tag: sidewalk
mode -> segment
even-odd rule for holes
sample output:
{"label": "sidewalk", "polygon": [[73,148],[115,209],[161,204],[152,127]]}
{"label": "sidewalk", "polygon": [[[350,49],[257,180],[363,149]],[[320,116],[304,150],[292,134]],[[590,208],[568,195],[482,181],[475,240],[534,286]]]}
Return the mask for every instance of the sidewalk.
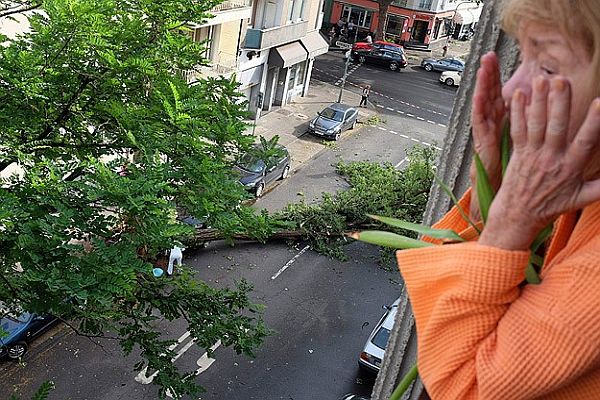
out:
{"label": "sidewalk", "polygon": [[[336,142],[316,137],[307,133],[309,121],[329,105],[336,102],[339,94],[339,87],[316,80],[312,80],[306,97],[298,97],[291,103],[282,108],[277,107],[268,113],[263,115],[257,122],[255,136],[264,136],[267,140],[279,134],[279,143],[283,145],[288,149],[292,159],[292,169],[296,169],[302,164],[313,157],[322,150]],[[376,115],[377,111],[370,104],[368,108],[359,108],[358,126],[353,130],[347,130],[342,135],[342,141],[345,136],[350,135],[354,132],[363,128],[371,116]],[[347,85],[343,93],[342,103],[357,106],[361,97],[357,88]]]}
{"label": "sidewalk", "polygon": [[[422,59],[427,58],[436,58],[434,59],[442,58],[442,50],[443,44],[434,48],[429,52],[422,51],[411,49],[404,49],[410,64],[420,65]],[[453,57],[461,59],[465,62],[469,52],[470,54],[471,41],[461,41],[453,39],[447,43],[448,49],[446,57]]]}

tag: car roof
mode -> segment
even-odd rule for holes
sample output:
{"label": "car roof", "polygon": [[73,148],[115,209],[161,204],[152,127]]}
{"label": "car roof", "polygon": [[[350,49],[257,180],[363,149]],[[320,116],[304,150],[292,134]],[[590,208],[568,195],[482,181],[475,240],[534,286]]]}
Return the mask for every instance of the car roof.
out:
{"label": "car roof", "polygon": [[387,329],[390,330],[392,329],[394,324],[395,318],[397,312],[398,306],[400,302],[400,298],[399,298],[391,305],[391,309],[390,311],[383,322],[382,326]]}
{"label": "car roof", "polygon": [[334,103],[327,107],[332,109],[334,109],[333,110],[345,112],[346,111],[349,109],[354,108],[354,107],[344,104],[338,103]]}

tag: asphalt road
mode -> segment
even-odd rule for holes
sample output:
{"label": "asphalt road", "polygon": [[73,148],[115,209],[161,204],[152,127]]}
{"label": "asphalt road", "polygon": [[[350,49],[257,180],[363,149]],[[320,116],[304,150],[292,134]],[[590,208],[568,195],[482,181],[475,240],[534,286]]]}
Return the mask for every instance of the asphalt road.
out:
{"label": "asphalt road", "polygon": [[[253,300],[266,306],[264,316],[269,327],[275,331],[256,352],[256,358],[241,357],[217,344],[212,359],[203,350],[190,345],[183,322],[162,321],[160,326],[166,337],[182,340],[176,350],[181,356],[174,362],[183,369],[199,371],[197,382],[208,390],[199,397],[205,400],[338,399],[348,392],[369,396],[374,379],[358,373],[357,358],[368,335],[382,314],[382,305],[392,303],[401,291],[401,278],[395,268],[388,269],[378,265],[378,249],[358,243],[346,247],[351,261],[342,262],[317,254],[302,244],[292,247],[282,244],[264,245],[245,243],[230,247],[222,243],[211,243],[207,249],[183,254],[185,263],[196,271],[200,279],[219,287],[231,286],[242,278],[254,283]],[[273,211],[297,200],[318,201],[322,192],[333,192],[346,188],[346,183],[334,172],[334,164],[341,160],[368,160],[391,163],[399,168],[406,162],[406,150],[415,145],[441,146],[455,91],[437,84],[435,74],[410,69],[397,73],[381,69],[373,72],[362,66],[353,71],[350,81],[356,84],[369,82],[380,95],[371,95],[372,106],[380,109],[382,120],[377,126],[362,125],[300,167],[288,178],[255,203],[255,207]],[[146,376],[139,376],[131,370],[137,357],[123,358],[115,340],[100,340],[102,347],[62,326],[57,328],[35,343],[27,357],[25,366],[5,361],[0,370],[4,382],[0,389],[0,398],[8,398],[14,389],[26,399],[43,380],[52,379],[57,384],[49,399],[158,399],[157,390]],[[316,61],[316,68],[335,73],[334,66],[340,64],[339,57],[326,55]],[[421,79],[424,87],[411,93],[399,89]],[[316,70],[313,79],[327,79]],[[320,140],[304,134],[300,140]],[[359,90],[356,86],[349,85],[349,90]]]}
{"label": "asphalt road", "polygon": [[[428,72],[409,60],[409,65],[398,72],[391,72],[384,67],[367,64],[350,63],[346,84],[351,89],[359,90],[360,85],[371,85],[370,101],[375,105],[380,105],[384,114],[400,116],[420,121],[432,121],[436,124],[447,125],[452,109],[457,88],[444,85],[438,81],[440,72]],[[344,70],[344,64],[343,53],[330,52],[314,60],[313,78],[326,82],[335,83],[340,83]]]}

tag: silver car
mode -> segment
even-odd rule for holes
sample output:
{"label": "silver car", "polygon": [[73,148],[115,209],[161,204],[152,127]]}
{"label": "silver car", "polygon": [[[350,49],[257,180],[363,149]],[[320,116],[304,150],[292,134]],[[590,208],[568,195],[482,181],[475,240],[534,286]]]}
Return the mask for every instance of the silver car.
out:
{"label": "silver car", "polygon": [[386,311],[377,324],[369,336],[363,350],[360,355],[358,362],[361,369],[377,374],[379,372],[389,337],[394,324],[396,314],[400,298],[391,305],[387,305],[383,306]]}
{"label": "silver car", "polygon": [[436,59],[426,58],[421,62],[421,66],[428,72],[433,71],[464,71],[465,65],[463,61],[459,59],[453,58]]}
{"label": "silver car", "polygon": [[333,103],[322,111],[318,113],[317,117],[310,121],[308,131],[312,134],[334,140],[339,140],[343,131],[349,129],[354,129],[358,121],[358,111],[356,108],[343,104],[337,103]]}

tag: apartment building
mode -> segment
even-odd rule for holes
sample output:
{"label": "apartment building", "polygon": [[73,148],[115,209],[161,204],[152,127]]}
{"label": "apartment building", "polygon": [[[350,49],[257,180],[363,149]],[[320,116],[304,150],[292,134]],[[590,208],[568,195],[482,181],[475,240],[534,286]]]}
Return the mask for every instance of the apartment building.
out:
{"label": "apartment building", "polygon": [[[450,36],[457,38],[476,25],[479,19],[483,5],[474,1],[446,0],[396,0],[390,5],[384,27],[382,27],[386,40],[393,41],[426,48],[436,42],[445,41]],[[348,21],[353,21],[358,27],[358,38],[365,37],[367,32],[375,32],[382,28],[378,26],[379,7],[377,2],[368,0],[327,0],[331,3],[325,6],[330,8],[328,24],[335,24],[342,18]]]}
{"label": "apartment building", "polygon": [[267,112],[276,106],[284,106],[298,96],[305,96],[308,91],[314,58],[328,51],[328,44],[319,32],[323,16],[322,10],[323,0],[254,0],[253,13],[241,49],[239,68],[239,80],[249,102],[249,110],[258,117],[263,112]]}

